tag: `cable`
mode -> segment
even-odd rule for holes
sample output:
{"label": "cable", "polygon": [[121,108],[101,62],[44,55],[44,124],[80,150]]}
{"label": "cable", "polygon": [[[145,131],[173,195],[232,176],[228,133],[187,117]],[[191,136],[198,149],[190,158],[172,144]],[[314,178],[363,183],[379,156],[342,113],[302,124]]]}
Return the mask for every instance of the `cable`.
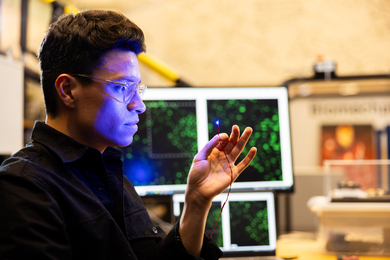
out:
{"label": "cable", "polygon": [[[230,194],[231,188],[233,181],[233,172],[231,167],[229,158],[228,158],[224,148],[221,143],[221,145],[222,147],[231,172],[231,180],[228,193],[226,199],[221,208],[221,210],[219,215],[217,219],[211,234],[210,237],[211,239],[214,232],[220,218],[224,207],[228,200]],[[219,120],[217,120],[216,123],[218,127],[218,132],[219,140],[221,141],[220,137],[219,124]]]}

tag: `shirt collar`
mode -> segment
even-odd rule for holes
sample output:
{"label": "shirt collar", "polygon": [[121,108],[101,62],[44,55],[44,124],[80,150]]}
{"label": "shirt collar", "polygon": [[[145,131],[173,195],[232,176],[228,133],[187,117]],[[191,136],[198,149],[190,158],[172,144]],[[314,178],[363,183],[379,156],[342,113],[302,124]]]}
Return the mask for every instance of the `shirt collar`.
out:
{"label": "shirt collar", "polygon": [[[42,144],[50,149],[58,155],[64,163],[69,163],[74,162],[84,156],[86,152],[102,154],[96,149],[80,143],[68,136],[60,132],[41,121],[36,121],[32,132],[31,139]],[[116,148],[108,147],[103,153],[104,158],[118,159],[122,154],[121,150]]]}

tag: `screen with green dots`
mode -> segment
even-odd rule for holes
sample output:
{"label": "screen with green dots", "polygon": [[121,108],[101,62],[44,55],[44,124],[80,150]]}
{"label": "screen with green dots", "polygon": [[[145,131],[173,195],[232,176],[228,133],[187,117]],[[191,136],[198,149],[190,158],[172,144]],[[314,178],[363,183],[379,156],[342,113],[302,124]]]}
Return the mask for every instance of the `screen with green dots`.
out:
{"label": "screen with green dots", "polygon": [[[231,193],[220,218],[218,224],[212,237],[213,241],[219,246],[226,256],[230,254],[243,255],[253,253],[253,255],[272,255],[275,253],[277,237],[276,230],[274,195],[270,192],[257,192],[255,193],[250,192],[246,193]],[[222,206],[226,199],[226,194],[221,194],[213,199],[206,224],[206,233],[211,234],[219,214]],[[179,219],[183,210],[184,202],[184,194],[175,194],[173,197],[173,209],[175,217]]]}
{"label": "screen with green dots", "polygon": [[238,125],[242,133],[247,126],[252,127],[253,133],[243,152],[236,162],[242,160],[252,146],[257,148],[257,154],[251,164],[232,185],[232,191],[269,190],[290,191],[293,187],[293,180],[287,88],[283,87],[233,87],[231,88],[149,88],[144,96],[144,101],[147,111],[139,116],[138,131],[134,136],[132,144],[127,147],[122,148],[123,154],[124,174],[133,184],[140,195],[181,193],[185,191],[188,173],[194,156],[210,139],[218,133],[218,126],[214,123],[219,120],[219,131],[229,134],[233,125]]}

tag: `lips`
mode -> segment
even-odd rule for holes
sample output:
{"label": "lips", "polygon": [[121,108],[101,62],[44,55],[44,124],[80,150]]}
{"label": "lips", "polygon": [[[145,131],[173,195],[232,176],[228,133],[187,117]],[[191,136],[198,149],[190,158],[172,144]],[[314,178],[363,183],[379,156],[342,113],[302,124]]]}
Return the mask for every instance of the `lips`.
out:
{"label": "lips", "polygon": [[128,122],[124,125],[134,125],[138,124],[139,120],[136,120]]}
{"label": "lips", "polygon": [[136,120],[138,121],[132,121],[125,124],[126,125],[131,126],[138,125],[136,124],[140,121]]}

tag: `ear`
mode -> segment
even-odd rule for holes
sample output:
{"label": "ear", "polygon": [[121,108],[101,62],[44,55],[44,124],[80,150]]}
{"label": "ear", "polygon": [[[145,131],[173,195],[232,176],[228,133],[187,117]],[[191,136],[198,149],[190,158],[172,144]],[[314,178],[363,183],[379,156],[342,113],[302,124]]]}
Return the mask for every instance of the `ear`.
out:
{"label": "ear", "polygon": [[61,103],[67,107],[72,108],[75,106],[74,97],[73,93],[76,87],[77,87],[77,83],[73,77],[68,74],[62,74],[56,79],[55,83],[55,87],[59,98]]}

